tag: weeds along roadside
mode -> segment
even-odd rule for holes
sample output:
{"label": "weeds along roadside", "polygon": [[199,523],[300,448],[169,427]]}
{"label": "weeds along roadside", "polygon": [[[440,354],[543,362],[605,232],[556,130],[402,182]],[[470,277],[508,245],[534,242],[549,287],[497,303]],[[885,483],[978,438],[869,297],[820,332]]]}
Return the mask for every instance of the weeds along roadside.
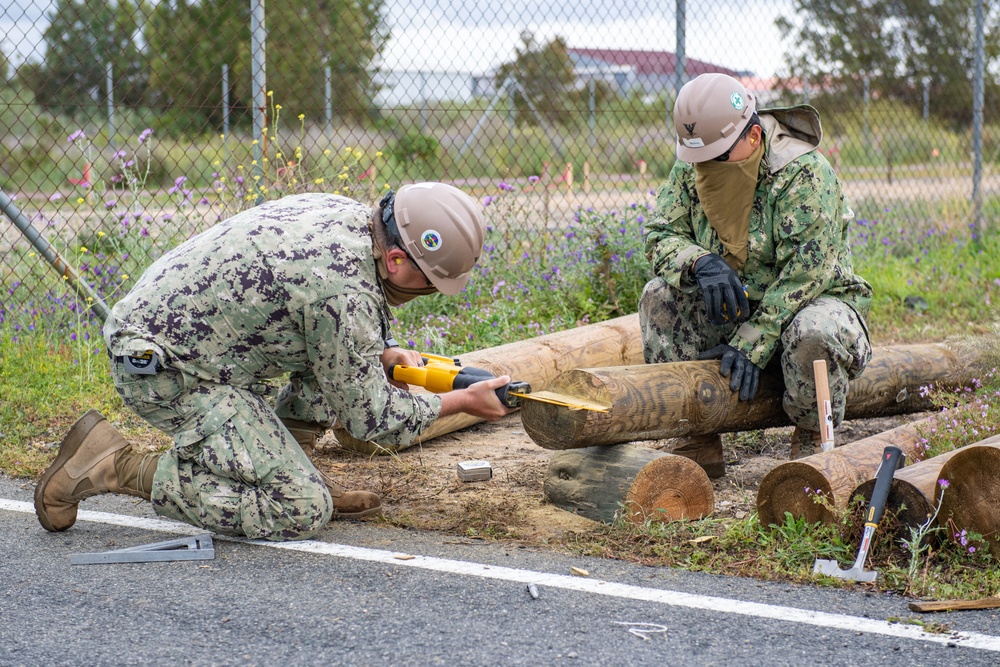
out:
{"label": "weeds along roadside", "polygon": [[[466,291],[454,297],[435,296],[417,300],[396,311],[395,334],[408,347],[450,356],[632,313],[650,271],[642,252],[642,230],[651,205],[647,200],[609,211],[579,210],[568,228],[554,229],[536,223],[546,195],[537,177],[499,182],[483,199],[489,229],[485,253]],[[83,411],[94,406],[125,426],[129,436],[155,447],[167,444],[124,410],[110,383],[99,324],[41,260],[27,251],[18,265],[22,274],[5,277],[0,306],[0,470],[16,477],[35,478],[55,454],[51,447]],[[869,323],[876,343],[929,342],[950,336],[995,335],[993,299],[1000,297],[995,237],[979,238],[958,222],[962,211],[947,203],[936,208],[926,205],[878,211],[879,216],[861,216],[852,229],[856,266],[877,291]],[[859,539],[856,519],[844,513],[832,526],[807,526],[793,518],[776,527],[759,526],[755,516],[675,524],[618,525],[570,538],[566,546],[580,551],[690,569],[760,577],[812,580],[811,564],[818,555],[850,562]],[[83,196],[61,200],[47,215],[90,220],[61,251],[73,258],[94,289],[112,303],[145,268],[136,262],[213,224],[223,214],[218,206],[194,200],[181,175],[166,192],[146,194],[140,155],[121,155],[121,179],[132,185],[99,202]],[[869,563],[884,573],[879,586],[908,593],[968,597],[999,590],[980,536],[928,530],[908,553],[882,529]],[[938,397],[956,426],[927,434],[928,448],[943,452],[996,432],[998,396],[993,375],[984,375],[981,388],[964,395]],[[167,241],[153,241],[145,228],[154,222],[144,195],[172,202],[167,214],[178,235]],[[220,175],[218,186],[233,209],[247,206],[254,191],[247,181],[226,183]],[[351,182],[360,160],[353,151],[329,159],[334,183]],[[13,308],[13,294],[25,280],[48,286],[43,298]],[[309,186],[352,195],[349,190],[313,179]],[[137,153],[150,136],[139,139]]]}

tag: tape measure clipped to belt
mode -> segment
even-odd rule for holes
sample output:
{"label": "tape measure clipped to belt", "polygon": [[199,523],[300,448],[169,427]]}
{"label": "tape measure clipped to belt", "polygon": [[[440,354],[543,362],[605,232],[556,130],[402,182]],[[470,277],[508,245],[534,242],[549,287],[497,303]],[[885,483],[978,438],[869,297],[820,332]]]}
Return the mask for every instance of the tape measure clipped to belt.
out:
{"label": "tape measure clipped to belt", "polygon": [[137,375],[154,375],[163,369],[156,354],[153,350],[147,350],[143,353],[124,355],[115,358],[116,361],[120,361],[123,365],[126,372]]}

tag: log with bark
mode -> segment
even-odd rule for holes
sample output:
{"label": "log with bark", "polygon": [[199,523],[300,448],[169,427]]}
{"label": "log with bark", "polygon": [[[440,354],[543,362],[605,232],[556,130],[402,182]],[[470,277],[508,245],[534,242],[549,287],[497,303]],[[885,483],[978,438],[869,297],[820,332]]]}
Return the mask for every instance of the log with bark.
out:
{"label": "log with bark", "polygon": [[[520,413],[527,434],[541,447],[559,450],[621,443],[792,425],[782,409],[783,381],[770,370],[762,375],[757,397],[752,401],[741,401],[729,387],[729,379],[719,375],[719,361],[693,361],[570,370],[555,377],[546,389],[550,392],[564,395],[567,401],[582,399],[608,407],[608,412],[583,411],[539,402],[525,403]],[[851,382],[845,408],[847,419],[871,418],[924,411],[934,407],[921,388],[930,385],[946,390],[972,384],[973,368],[943,344],[878,347],[863,375]]]}
{"label": "log with bark", "polygon": [[[881,461],[884,448],[891,445],[901,448],[907,461],[917,459],[923,451],[921,430],[929,431],[933,424],[934,416],[915,422],[817,454],[778,465],[763,478],[759,486],[756,502],[761,525],[780,524],[784,522],[786,512],[797,518],[805,518],[807,523],[830,522],[835,518],[830,508],[843,509],[847,507],[853,492],[861,482],[873,478]],[[825,502],[818,502],[819,497],[825,498]]]}
{"label": "log with bark", "polygon": [[[611,366],[642,363],[643,358],[638,316],[635,314],[521,341],[461,354],[459,358],[463,366],[483,368],[497,375],[510,375],[512,380],[528,382],[534,391],[546,389],[555,377],[567,370],[588,366]],[[479,417],[462,413],[441,418],[429,426],[410,446],[416,445],[482,421]],[[382,447],[353,437],[338,424],[332,430],[343,447],[365,453],[389,453],[406,448],[398,446]],[[428,394],[421,387],[410,387],[414,394]]]}
{"label": "log with bark", "polygon": [[684,519],[699,519],[709,515],[714,509],[714,496],[712,484],[702,468],[689,459],[640,446],[596,447],[557,452],[552,456],[544,484],[544,493],[547,500],[561,508],[598,522],[611,523],[619,517],[638,523],[648,520],[666,522]]}
{"label": "log with bark", "polygon": [[941,507],[938,516],[938,524],[954,531],[964,530],[982,535],[989,544],[990,551],[994,558],[1000,558],[1000,436],[995,436],[955,451],[953,456],[942,466],[939,475],[949,483],[946,488],[938,485],[935,491],[935,502],[941,502]]}

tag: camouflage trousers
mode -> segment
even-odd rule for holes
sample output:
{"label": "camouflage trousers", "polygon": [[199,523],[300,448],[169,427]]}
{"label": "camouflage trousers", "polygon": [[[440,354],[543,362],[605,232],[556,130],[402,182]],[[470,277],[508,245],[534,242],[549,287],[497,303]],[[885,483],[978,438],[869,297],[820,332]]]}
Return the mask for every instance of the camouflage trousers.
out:
{"label": "camouflage trousers", "polygon": [[209,382],[169,368],[154,375],[135,375],[125,372],[120,363],[112,362],[112,379],[125,404],[152,425],[174,438],[173,447],[160,457],[153,482],[152,501],[156,513],[221,534],[279,541],[311,537],[330,520],[334,503],[321,476],[263,396],[243,388]]}
{"label": "camouflage trousers", "polygon": [[[783,409],[793,424],[810,431],[819,432],[819,423],[813,367],[813,361],[820,358],[827,361],[834,424],[839,425],[843,419],[850,380],[860,376],[870,359],[872,352],[866,327],[852,307],[833,297],[819,297],[799,311],[782,333],[779,348],[768,368],[779,364],[784,381]],[[737,324],[714,325],[708,317],[700,291],[696,287],[675,289],[660,278],[655,278],[645,286],[638,305],[645,362],[649,363],[694,360],[700,353],[720,344],[728,344],[738,328]]]}

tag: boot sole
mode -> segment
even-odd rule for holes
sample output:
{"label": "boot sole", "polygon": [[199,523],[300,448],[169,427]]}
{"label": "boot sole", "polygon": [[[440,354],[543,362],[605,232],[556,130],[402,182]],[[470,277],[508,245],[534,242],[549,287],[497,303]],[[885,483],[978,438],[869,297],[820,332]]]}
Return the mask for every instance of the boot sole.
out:
{"label": "boot sole", "polygon": [[331,520],[347,519],[357,519],[377,516],[382,514],[382,506],[369,509],[358,512],[345,513],[334,511],[331,517]]}
{"label": "boot sole", "polygon": [[62,441],[56,459],[43,474],[36,485],[34,493],[34,502],[36,515],[42,527],[51,532],[60,532],[66,530],[72,525],[61,528],[55,527],[49,519],[44,503],[43,498],[46,486],[53,476],[63,468],[66,463],[78,450],[85,438],[96,425],[105,419],[97,410],[90,410],[77,421]]}

